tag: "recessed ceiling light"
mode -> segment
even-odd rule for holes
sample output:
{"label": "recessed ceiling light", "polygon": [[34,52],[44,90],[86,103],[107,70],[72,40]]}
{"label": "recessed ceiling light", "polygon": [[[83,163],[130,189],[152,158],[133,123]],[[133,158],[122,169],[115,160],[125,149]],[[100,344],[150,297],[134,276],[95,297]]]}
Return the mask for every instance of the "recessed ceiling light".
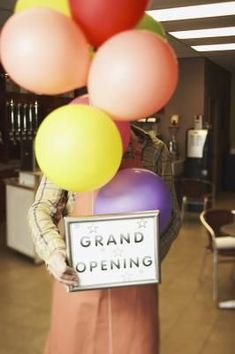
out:
{"label": "recessed ceiling light", "polygon": [[210,28],[208,29],[191,30],[177,31],[173,31],[168,33],[171,34],[171,35],[179,39],[184,39],[201,38],[218,37],[231,36],[235,36],[235,26],[232,27]]}
{"label": "recessed ceiling light", "polygon": [[222,16],[235,15],[235,1],[226,2],[209,4],[190,6],[170,8],[155,10],[150,10],[146,12],[153,17],[158,21],[162,22],[167,21],[181,20],[185,19],[202,18],[215,17]]}
{"label": "recessed ceiling light", "polygon": [[200,52],[215,51],[222,51],[235,50],[235,43],[225,43],[223,44],[216,44],[204,45],[200,45],[190,46],[195,50]]}

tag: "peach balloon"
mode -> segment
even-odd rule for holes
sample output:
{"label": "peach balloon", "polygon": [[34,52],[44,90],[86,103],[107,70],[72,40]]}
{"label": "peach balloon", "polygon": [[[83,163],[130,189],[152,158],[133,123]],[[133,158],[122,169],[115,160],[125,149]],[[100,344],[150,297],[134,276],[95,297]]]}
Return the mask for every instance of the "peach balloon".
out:
{"label": "peach balloon", "polygon": [[149,116],[159,110],[168,102],[175,90],[178,78],[178,66],[176,57],[174,51],[166,41],[156,34],[149,31],[139,30],[134,29],[117,34],[105,42],[98,50],[91,64],[88,79],[88,90],[92,105],[104,110],[111,116],[116,119],[123,120],[134,120]]}
{"label": "peach balloon", "polygon": [[49,95],[60,94],[86,85],[90,61],[89,47],[83,33],[77,25],[68,17],[56,11],[45,8],[32,8],[12,15],[3,27],[0,42],[0,51],[2,64],[12,80],[27,90],[40,94],[47,94]]}

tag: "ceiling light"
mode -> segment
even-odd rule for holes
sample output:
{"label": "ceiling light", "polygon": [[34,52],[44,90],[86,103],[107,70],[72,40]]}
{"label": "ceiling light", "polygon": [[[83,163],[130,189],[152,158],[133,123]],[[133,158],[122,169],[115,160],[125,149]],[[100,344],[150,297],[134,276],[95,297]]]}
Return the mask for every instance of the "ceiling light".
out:
{"label": "ceiling light", "polygon": [[188,6],[182,7],[168,8],[164,9],[154,10],[147,11],[148,14],[158,21],[162,22],[167,21],[171,21],[187,19],[200,18],[204,18],[222,16],[235,15],[235,1],[231,1],[227,2],[217,3],[202,5]]}
{"label": "ceiling light", "polygon": [[195,50],[200,52],[215,51],[220,51],[235,50],[235,43],[225,43],[223,44],[216,44],[204,45],[200,45],[190,46]]}
{"label": "ceiling light", "polygon": [[211,28],[207,29],[191,30],[177,31],[169,32],[171,35],[179,39],[183,39],[202,38],[218,37],[231,36],[235,36],[235,26],[231,27]]}

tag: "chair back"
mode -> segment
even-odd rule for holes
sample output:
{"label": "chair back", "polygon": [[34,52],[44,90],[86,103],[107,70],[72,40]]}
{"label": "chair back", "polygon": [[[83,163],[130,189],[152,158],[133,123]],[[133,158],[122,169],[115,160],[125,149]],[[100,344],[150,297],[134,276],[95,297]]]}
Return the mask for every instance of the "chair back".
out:
{"label": "chair back", "polygon": [[226,236],[226,234],[222,232],[221,228],[222,228],[223,225],[228,224],[233,222],[234,218],[234,214],[232,210],[228,209],[217,209],[211,208],[213,209],[208,209],[204,211],[200,214],[200,219],[202,223],[206,229],[208,233],[209,239],[209,244],[206,248],[211,248],[213,239],[214,238],[218,236]]}
{"label": "chair back", "polygon": [[221,231],[221,227],[226,224],[232,223],[233,221],[234,215],[230,209],[209,209],[202,213],[203,214],[203,218],[207,224],[209,224],[212,229],[213,229],[215,236],[221,236],[226,235]]}
{"label": "chair back", "polygon": [[212,200],[214,197],[214,187],[212,182],[206,180],[196,179],[187,178],[183,178],[182,180],[181,187],[181,192],[182,196],[186,196],[188,199],[197,200],[202,200],[207,196],[209,196]]}

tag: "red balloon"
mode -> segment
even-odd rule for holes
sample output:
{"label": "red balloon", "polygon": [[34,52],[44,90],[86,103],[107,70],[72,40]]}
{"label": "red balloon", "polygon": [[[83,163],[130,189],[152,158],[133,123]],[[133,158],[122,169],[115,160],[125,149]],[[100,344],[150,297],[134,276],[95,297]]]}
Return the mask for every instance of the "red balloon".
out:
{"label": "red balloon", "polygon": [[113,35],[122,31],[134,28],[144,14],[144,12],[148,5],[149,0],[77,0],[69,0],[72,15],[74,19],[79,25],[83,31],[91,45],[97,47]]}
{"label": "red balloon", "polygon": [[[130,123],[127,121],[120,121],[114,120],[114,122],[116,125],[118,129],[121,136],[123,148],[123,152],[125,152],[126,151],[129,144],[130,138],[130,130],[131,132]],[[84,94],[84,95],[79,96],[74,99],[69,103],[71,104],[84,104],[89,105],[90,103],[88,94]]]}

